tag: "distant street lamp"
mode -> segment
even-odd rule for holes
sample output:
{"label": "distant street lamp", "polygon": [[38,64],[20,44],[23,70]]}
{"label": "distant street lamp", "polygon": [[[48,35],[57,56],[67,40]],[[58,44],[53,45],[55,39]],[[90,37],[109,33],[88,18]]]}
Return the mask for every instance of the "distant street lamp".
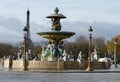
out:
{"label": "distant street lamp", "polygon": [[88,66],[86,70],[87,71],[89,71],[87,72],[94,70],[92,69],[91,60],[91,47],[92,41],[91,43],[92,37],[92,32],[93,30],[91,26],[90,27],[88,31],[89,31],[89,55],[88,62]]}
{"label": "distant street lamp", "polygon": [[114,43],[114,62],[116,68],[117,66],[116,58],[117,50],[117,40],[115,40]]}
{"label": "distant street lamp", "polygon": [[23,63],[23,70],[28,70],[27,66],[26,53],[26,46],[27,42],[26,44],[27,40],[27,34],[28,28],[27,30],[26,25],[23,30],[24,32],[24,50]]}
{"label": "distant street lamp", "polygon": [[72,56],[75,61],[75,48],[73,44],[72,46]]}

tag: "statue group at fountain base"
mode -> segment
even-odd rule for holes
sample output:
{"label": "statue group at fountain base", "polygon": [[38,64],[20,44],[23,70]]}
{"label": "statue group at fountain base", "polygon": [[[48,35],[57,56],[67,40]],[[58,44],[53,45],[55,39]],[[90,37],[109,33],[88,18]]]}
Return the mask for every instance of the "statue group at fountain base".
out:
{"label": "statue group at fountain base", "polygon": [[49,41],[49,46],[48,44],[46,51],[45,48],[42,48],[42,50],[41,61],[56,61],[61,60],[64,56],[63,52],[64,54],[63,44],[61,43],[57,44],[50,42]]}
{"label": "statue group at fountain base", "polygon": [[[49,44],[47,48],[45,49],[43,46],[41,54],[36,55],[38,56],[33,57],[33,55],[30,49],[28,49],[28,51],[26,53],[26,58],[27,60],[42,61],[75,61],[75,59],[74,55],[70,54],[72,55],[68,55],[63,47],[63,45],[59,44],[57,45],[53,44]],[[23,60],[24,55],[22,51],[23,50],[19,50],[18,54],[17,55],[17,60]],[[94,52],[91,53],[95,55],[92,55],[91,58],[93,62],[95,59],[97,62],[98,58],[96,59],[97,51],[96,53],[96,49],[95,47]],[[83,62],[82,53],[81,51],[80,51],[77,58],[77,61],[81,62],[82,60]],[[16,60],[14,57],[10,56],[8,57],[4,57],[4,61],[5,59]],[[92,56],[96,55],[95,56],[95,57]]]}
{"label": "statue group at fountain base", "polygon": [[[41,56],[41,61],[74,61],[74,58],[71,58],[70,55],[67,55],[65,50],[61,51],[60,49],[61,52],[57,53],[59,54],[55,54],[58,56],[54,56],[54,54],[52,52],[48,54],[47,55],[46,57],[46,53],[47,51],[43,49],[45,48],[43,48]],[[60,54],[61,54],[61,55],[60,56]]]}

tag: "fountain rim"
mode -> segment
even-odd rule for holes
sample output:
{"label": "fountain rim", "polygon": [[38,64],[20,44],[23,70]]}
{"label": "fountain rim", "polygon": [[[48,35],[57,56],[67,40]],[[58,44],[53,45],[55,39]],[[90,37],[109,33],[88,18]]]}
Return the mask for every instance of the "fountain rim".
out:
{"label": "fountain rim", "polygon": [[45,17],[48,18],[55,18],[53,17],[58,18],[64,18],[62,19],[66,18],[68,17],[66,17],[62,14],[53,14],[55,13],[51,14],[48,16]]}
{"label": "fountain rim", "polygon": [[42,35],[40,36],[47,34],[45,35],[50,35],[48,34],[53,35],[75,35],[75,33],[74,32],[64,31],[49,31],[45,32],[40,32],[36,34]]}

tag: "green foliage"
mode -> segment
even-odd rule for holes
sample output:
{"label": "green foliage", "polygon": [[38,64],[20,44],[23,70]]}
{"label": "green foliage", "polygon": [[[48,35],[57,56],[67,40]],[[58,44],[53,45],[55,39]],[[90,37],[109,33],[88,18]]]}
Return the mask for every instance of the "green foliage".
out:
{"label": "green foliage", "polygon": [[117,55],[116,53],[117,57],[117,61],[120,61],[120,35],[116,35],[118,36],[113,37],[111,40],[107,41],[107,46],[108,52],[111,57],[115,57],[112,55],[114,55],[114,51],[115,43],[116,42]]}
{"label": "green foliage", "polygon": [[105,40],[105,39],[101,37],[99,38],[94,38],[93,41],[93,46],[96,46],[97,48],[97,54],[98,54],[100,58],[107,56],[107,54],[108,54],[106,45]]}
{"label": "green foliage", "polygon": [[3,57],[4,55],[8,56],[9,55],[15,55],[15,54],[17,50],[17,48],[15,48],[10,44],[4,43],[0,43],[0,57]]}
{"label": "green foliage", "polygon": [[[89,41],[86,37],[82,36],[79,36],[78,38],[77,36],[74,42],[69,42],[65,41],[65,49],[67,53],[67,54],[71,54],[72,51],[73,55],[75,55],[76,59],[77,58],[80,51],[82,51],[82,55],[83,59],[87,60],[88,58],[88,46],[89,48],[88,44],[89,46]],[[105,55],[106,53],[107,55],[107,49],[105,41],[105,39],[100,37],[101,38],[93,38],[92,41],[92,47],[91,51],[93,52],[94,47],[97,46],[97,50],[99,57],[104,57]]]}
{"label": "green foliage", "polygon": [[[88,52],[89,38],[87,38],[83,36],[79,36],[77,37],[76,38],[74,42],[72,42],[64,41],[64,47],[66,51],[67,54],[70,55],[74,55],[75,57],[76,60],[78,56],[78,55],[81,50],[83,59],[87,60],[88,58]],[[19,49],[23,50],[23,45],[22,43],[16,44],[14,44],[14,46],[10,44],[0,43],[0,57],[3,57],[5,54],[6,56],[9,55],[17,56],[17,54],[19,50]],[[97,46],[98,55],[101,57],[104,57],[107,52],[106,44],[104,38],[93,38],[92,41],[92,47],[91,51],[93,51],[94,47]],[[49,43],[45,41],[41,41],[40,43],[35,43],[33,46],[32,51],[34,56],[35,56],[41,53],[42,49],[42,46],[45,46]]]}
{"label": "green foliage", "polygon": [[34,54],[34,56],[36,56],[41,53],[42,49],[42,47],[38,45],[39,46],[34,46],[33,52]]}
{"label": "green foliage", "polygon": [[[17,54],[20,49],[23,50],[23,48],[20,42],[20,44],[14,44],[14,45],[6,43],[0,43],[0,57],[3,58],[4,56],[8,56],[11,55],[15,57],[17,57]],[[34,56],[40,53],[41,53],[41,46],[39,45],[35,46],[33,46],[33,54]]]}

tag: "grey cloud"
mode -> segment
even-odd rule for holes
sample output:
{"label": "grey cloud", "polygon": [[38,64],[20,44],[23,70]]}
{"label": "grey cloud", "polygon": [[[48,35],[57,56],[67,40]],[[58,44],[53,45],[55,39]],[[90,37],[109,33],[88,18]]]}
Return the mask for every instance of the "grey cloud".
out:
{"label": "grey cloud", "polygon": [[3,18],[1,19],[0,20],[0,26],[4,27],[5,28],[10,30],[11,29],[15,31],[21,32],[20,31],[23,26],[23,22],[19,20],[16,18],[7,18],[0,16],[1,17]]}
{"label": "grey cloud", "polygon": [[[23,35],[24,37],[23,33],[23,29],[26,24],[26,19],[25,22],[22,21],[16,18],[11,18],[13,17],[9,18],[6,18],[0,15],[0,38],[3,38],[1,39],[0,40],[0,42],[14,43],[23,41]],[[30,26],[31,37],[33,41],[39,41],[41,39],[36,33],[44,31],[47,31],[48,27],[44,27],[47,25],[43,26],[45,25],[39,25],[34,22],[32,22],[31,21]]]}
{"label": "grey cloud", "polygon": [[[76,36],[83,35],[88,37],[88,30],[90,25],[92,25],[94,30],[93,32],[93,36],[96,37],[104,37],[106,39],[110,39],[115,36],[119,34],[119,32],[120,24],[111,23],[107,22],[96,22],[90,23],[82,21],[68,21],[66,22],[62,22],[62,30],[65,31],[71,31],[76,33],[76,35],[72,38],[73,40]],[[0,16],[0,29],[1,27],[0,34],[0,42],[11,42],[11,43],[23,41],[23,30],[22,30],[25,25],[25,22],[22,21],[16,18],[6,18],[2,16]],[[47,31],[51,29],[50,25],[46,24],[48,25],[40,25],[34,22],[31,22],[30,25],[31,37],[33,41],[39,41],[43,38],[36,34],[36,33],[44,31]]]}
{"label": "grey cloud", "polygon": [[67,21],[69,22],[63,23],[64,25],[63,26],[63,30],[67,30],[72,31],[76,33],[76,35],[81,35],[88,36],[88,31],[90,24],[93,28],[93,36],[96,37],[103,37],[107,40],[110,39],[115,36],[120,34],[119,32],[120,26],[120,24],[105,22],[95,22],[91,23],[80,21],[75,22],[71,22]]}
{"label": "grey cloud", "polygon": [[94,25],[95,33],[94,31],[96,38],[98,34],[98,37],[100,37],[100,36],[105,38],[107,40],[113,38],[111,37],[115,37],[115,36],[120,34],[119,32],[120,26],[120,24],[111,23],[107,22],[93,22],[93,27]]}

